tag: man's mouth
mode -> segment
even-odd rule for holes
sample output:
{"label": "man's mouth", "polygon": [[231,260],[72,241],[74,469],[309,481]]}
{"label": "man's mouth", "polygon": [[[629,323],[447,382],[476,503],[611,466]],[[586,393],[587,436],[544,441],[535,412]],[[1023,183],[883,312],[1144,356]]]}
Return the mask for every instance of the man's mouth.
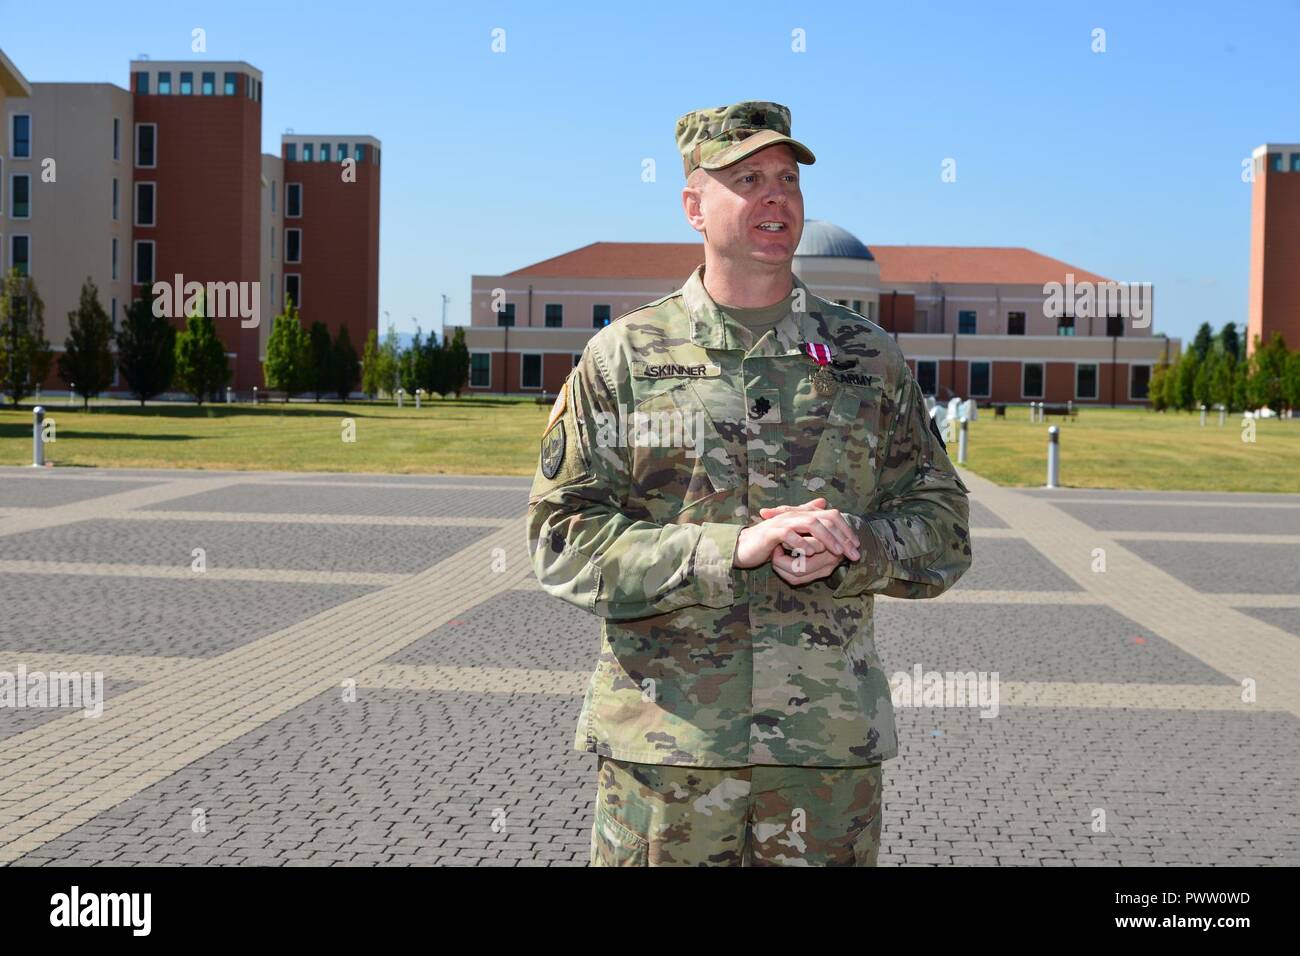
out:
{"label": "man's mouth", "polygon": [[782,232],[786,230],[785,223],[778,221],[763,221],[758,224],[757,228],[763,231],[772,232]]}

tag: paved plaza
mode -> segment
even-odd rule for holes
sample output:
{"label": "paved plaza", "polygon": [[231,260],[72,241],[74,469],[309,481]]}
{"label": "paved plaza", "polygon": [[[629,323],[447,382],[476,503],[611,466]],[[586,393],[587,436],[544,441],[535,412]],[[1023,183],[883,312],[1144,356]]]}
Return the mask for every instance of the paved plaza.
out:
{"label": "paved plaza", "polygon": [[[586,681],[599,647],[599,620],[540,591],[526,556],[523,520],[530,480],[522,478],[0,468],[0,672],[102,672],[105,702],[98,718],[69,707],[0,707],[0,863],[18,865],[587,865],[597,758],[569,749]],[[876,640],[886,671],[985,671],[999,674],[1000,710],[988,719],[975,707],[899,707],[899,758],[886,762],[881,865],[1298,865],[1300,853],[1300,496],[1001,489],[969,472],[974,566],[952,591],[933,601],[877,600]]]}

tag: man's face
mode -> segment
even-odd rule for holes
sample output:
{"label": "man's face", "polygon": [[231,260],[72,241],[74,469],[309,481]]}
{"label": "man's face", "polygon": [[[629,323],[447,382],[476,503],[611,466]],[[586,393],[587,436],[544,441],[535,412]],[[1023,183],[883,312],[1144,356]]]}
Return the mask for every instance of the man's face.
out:
{"label": "man's face", "polygon": [[683,202],[686,215],[692,227],[704,234],[706,243],[715,254],[736,264],[753,263],[777,266],[789,266],[801,237],[804,219],[799,166],[790,147],[784,143],[762,149],[723,169],[702,171],[697,186],[688,185],[683,192]]}

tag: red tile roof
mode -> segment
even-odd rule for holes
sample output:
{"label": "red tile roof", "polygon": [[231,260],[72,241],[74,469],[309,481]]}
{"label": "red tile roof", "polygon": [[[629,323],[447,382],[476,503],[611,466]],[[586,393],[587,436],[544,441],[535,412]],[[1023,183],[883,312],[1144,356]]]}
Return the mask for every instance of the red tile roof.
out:
{"label": "red tile roof", "polygon": [[[1075,281],[1106,281],[1103,277],[1021,247],[873,246],[869,246],[881,269],[881,283],[921,283],[933,281],[948,284],[973,283],[1042,285],[1051,281],[1064,282],[1066,273],[1073,273]],[[534,276],[580,278],[643,278],[684,280],[704,259],[703,243],[597,242],[507,273],[512,276]]]}

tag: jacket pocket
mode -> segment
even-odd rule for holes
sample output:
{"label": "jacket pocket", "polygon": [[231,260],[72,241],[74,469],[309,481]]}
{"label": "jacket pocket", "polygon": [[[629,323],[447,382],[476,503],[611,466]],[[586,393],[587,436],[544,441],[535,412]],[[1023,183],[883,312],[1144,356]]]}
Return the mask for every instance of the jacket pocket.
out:
{"label": "jacket pocket", "polygon": [[806,487],[818,494],[824,494],[833,507],[836,503],[831,497],[837,498],[841,507],[859,511],[872,496],[876,488],[877,450],[883,440],[879,434],[881,389],[877,387],[840,384],[832,400],[804,481]]}

